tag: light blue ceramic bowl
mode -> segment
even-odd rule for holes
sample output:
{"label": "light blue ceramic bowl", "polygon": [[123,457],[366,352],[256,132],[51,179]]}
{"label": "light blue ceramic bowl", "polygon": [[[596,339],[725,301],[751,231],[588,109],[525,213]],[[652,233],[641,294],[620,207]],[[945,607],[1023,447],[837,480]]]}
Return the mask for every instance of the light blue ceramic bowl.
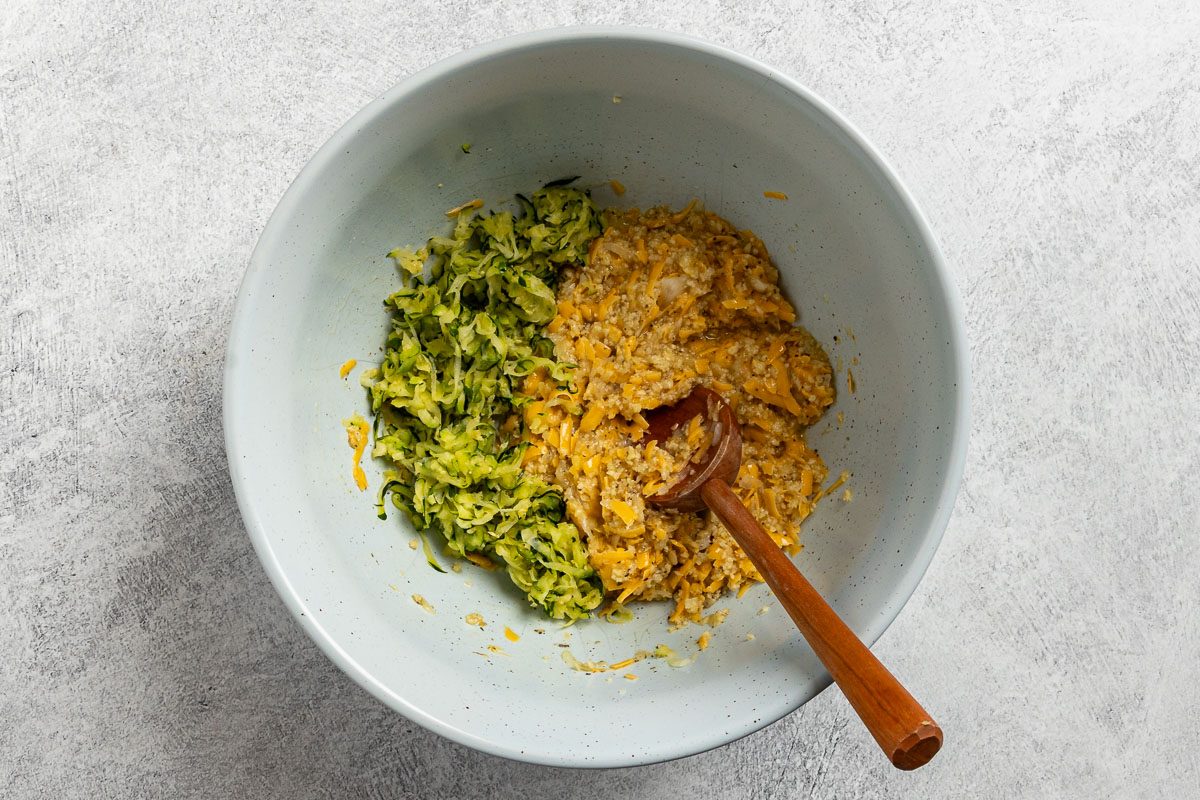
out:
{"label": "light blue ceramic bowl", "polygon": [[[708,648],[687,668],[647,660],[630,669],[639,680],[573,671],[562,661],[563,643],[581,660],[616,660],[663,642],[685,656],[696,651],[696,628],[668,632],[665,606],[645,605],[628,625],[587,622],[566,630],[528,609],[501,574],[472,569],[441,575],[427,568],[400,513],[378,522],[372,504],[380,470],[368,464],[372,492],[354,489],[342,419],[367,407],[355,380],[340,381],[337,368],[351,356],[364,365],[377,358],[387,323],[381,300],[398,286],[387,250],[446,231],[445,209],[476,196],[497,205],[550,179],[577,174],[602,205],[681,205],[698,196],[708,208],[759,234],[771,250],[802,320],[845,366],[857,355],[856,394],[848,391],[841,369],[838,404],[810,436],[834,473],[848,469],[854,501],[825,501],[805,526],[799,566],[864,640],[873,642],[899,612],[929,564],[948,520],[962,472],[968,431],[968,377],[961,309],[933,235],[914,202],[884,160],[845,119],[802,86],[757,62],[709,44],[659,32],[570,28],[524,35],[469,50],[412,76],[358,113],[320,150],[286,193],[262,234],[240,291],[226,364],[224,414],[231,474],[245,522],[270,579],[307,632],[344,671],[393,709],[456,741],[502,756],[553,765],[617,767],[684,756],[729,742],[790,713],[828,685],[829,677],[764,586],[721,604],[732,611]],[[482,631],[463,622],[474,611],[490,623]],[[611,178],[629,188],[619,199],[606,186]],[[422,594],[437,612],[430,615],[412,601]],[[764,190],[787,193],[787,202],[764,198]],[[501,633],[506,625],[522,637],[511,643]]]}

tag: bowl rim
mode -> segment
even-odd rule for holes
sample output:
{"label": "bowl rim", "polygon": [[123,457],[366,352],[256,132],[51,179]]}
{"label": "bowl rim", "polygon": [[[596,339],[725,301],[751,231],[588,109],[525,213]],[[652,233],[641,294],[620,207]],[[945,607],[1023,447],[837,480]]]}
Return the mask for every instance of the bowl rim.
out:
{"label": "bowl rim", "polygon": [[826,670],[816,679],[812,692],[775,714],[768,714],[729,733],[716,732],[701,745],[680,746],[671,741],[635,757],[595,754],[588,760],[540,746],[483,738],[433,716],[385,686],[349,654],[309,612],[306,603],[281,566],[253,502],[247,478],[240,466],[243,454],[234,399],[238,380],[237,350],[250,317],[249,296],[257,276],[269,267],[267,255],[282,236],[285,224],[326,163],[343,150],[347,142],[406,97],[458,71],[511,53],[565,42],[626,41],[693,51],[753,72],[796,95],[816,109],[861,153],[899,200],[903,211],[911,218],[925,248],[948,313],[951,373],[957,387],[952,439],[944,477],[931,524],[926,529],[912,564],[895,586],[888,601],[861,634],[864,642],[871,647],[894,621],[926,573],[948,525],[965,468],[970,426],[970,366],[962,300],[928,221],[890,163],[859,129],[824,99],[794,79],[753,58],[714,43],[684,34],[637,27],[587,25],[530,31],[485,42],[452,55],[407,76],[355,113],[319,148],[294,179],[265,223],[237,292],[224,366],[222,413],[226,453],[234,493],[245,527],[264,569],[286,607],[305,632],[337,667],[384,704],[425,728],[458,743],[500,757],[547,766],[601,768],[653,764],[706,752],[765,728],[804,705],[833,682]]}

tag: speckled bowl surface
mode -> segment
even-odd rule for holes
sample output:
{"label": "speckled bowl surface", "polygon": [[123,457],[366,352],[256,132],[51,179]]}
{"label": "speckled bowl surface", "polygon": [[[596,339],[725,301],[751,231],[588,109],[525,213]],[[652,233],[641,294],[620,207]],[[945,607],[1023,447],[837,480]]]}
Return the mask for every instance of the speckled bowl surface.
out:
{"label": "speckled bowl surface", "polygon": [[[568,668],[561,655],[614,662],[661,643],[688,657],[696,652],[697,627],[669,632],[663,604],[642,605],[628,624],[591,621],[566,629],[529,609],[503,575],[468,566],[460,573],[439,574],[428,568],[401,513],[379,522],[372,508],[381,468],[368,462],[369,492],[355,490],[342,418],[368,409],[356,375],[341,381],[337,369],[350,357],[364,367],[377,361],[388,321],[381,302],[399,283],[385,252],[448,230],[445,210],[472,197],[496,206],[551,179],[577,174],[601,205],[684,204],[693,197],[766,241],[802,320],[840,362],[838,404],[809,434],[833,472],[849,470],[853,501],[827,499],[805,525],[799,566],[861,637],[874,642],[900,610],[929,564],[951,512],[964,460],[967,430],[967,364],[959,305],[930,229],[897,178],[859,133],[818,97],[763,65],[708,44],[661,33],[600,29],[548,31],[496,42],[455,56],[407,79],[357,114],[320,150],[287,192],[261,235],[238,299],[225,372],[224,416],[231,473],[244,520],[269,577],[308,633],[342,669],[389,706],[449,738],[494,754],[559,766],[621,766],[689,755],[738,738],[788,714],[828,685],[830,678],[763,585],[718,605],[732,611],[707,648],[686,668],[648,659],[616,673],[587,674]],[[482,630],[463,621],[473,611],[488,621]],[[629,188],[622,198],[607,188],[612,178]],[[435,614],[413,603],[414,593],[427,599]],[[764,198],[764,190],[787,193],[787,201]],[[506,625],[521,637],[513,643],[502,634]],[[852,368],[857,392],[846,386]]]}

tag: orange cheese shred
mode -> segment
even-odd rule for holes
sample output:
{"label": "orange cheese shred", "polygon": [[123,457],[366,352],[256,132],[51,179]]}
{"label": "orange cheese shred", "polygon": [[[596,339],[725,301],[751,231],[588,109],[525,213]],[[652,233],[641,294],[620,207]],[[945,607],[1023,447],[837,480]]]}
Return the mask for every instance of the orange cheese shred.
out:
{"label": "orange cheese shred", "polygon": [[361,466],[361,460],[366,448],[369,438],[370,426],[358,413],[343,422],[347,435],[348,445],[354,450],[352,475],[355,483],[360,491],[365,490],[368,485],[367,478]]}
{"label": "orange cheese shred", "polygon": [[477,198],[460,205],[445,212],[447,217],[455,217],[464,211],[473,210],[480,208],[484,205],[484,200]]}
{"label": "orange cheese shred", "polygon": [[466,553],[465,558],[477,566],[489,571],[492,571],[496,569],[496,564],[486,557],[478,553]]}

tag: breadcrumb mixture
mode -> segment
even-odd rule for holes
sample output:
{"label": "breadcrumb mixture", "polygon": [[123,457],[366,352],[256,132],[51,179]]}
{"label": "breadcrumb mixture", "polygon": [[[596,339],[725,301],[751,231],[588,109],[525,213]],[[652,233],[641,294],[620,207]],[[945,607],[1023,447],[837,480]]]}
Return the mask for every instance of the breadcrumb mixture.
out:
{"label": "breadcrumb mixture", "polygon": [[719,391],[731,404],[743,429],[742,466],[733,489],[783,549],[799,552],[798,529],[817,501],[828,470],[819,455],[806,445],[805,430],[835,401],[831,363],[816,339],[795,324],[796,312],[778,287],[778,273],[760,239],[693,203],[677,213],[665,208],[606,212],[604,234],[593,242],[586,267],[564,269],[557,294],[557,315],[547,327],[559,360],[578,364],[572,393],[537,375],[530,376],[524,390],[538,399],[523,408],[532,443],[526,454],[525,469],[564,488],[568,515],[584,535],[590,560],[613,601],[673,599],[672,624],[696,621],[716,598],[762,578],[715,516],[648,507],[645,499],[670,483],[703,435],[696,420],[667,442],[646,444],[644,412],[682,399],[699,383]]}

